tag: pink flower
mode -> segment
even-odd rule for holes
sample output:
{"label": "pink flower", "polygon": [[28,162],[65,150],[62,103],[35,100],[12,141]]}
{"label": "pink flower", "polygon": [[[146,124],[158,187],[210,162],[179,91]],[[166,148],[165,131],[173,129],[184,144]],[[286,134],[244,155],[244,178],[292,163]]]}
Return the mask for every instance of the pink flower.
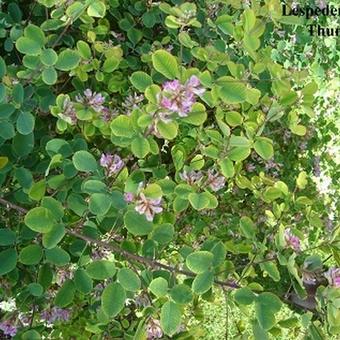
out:
{"label": "pink flower", "polygon": [[70,310],[66,309],[58,308],[59,307],[54,307],[50,310],[47,310],[43,311],[40,315],[42,320],[43,320],[49,325],[54,324],[52,323],[60,321],[63,322],[67,322],[70,318],[71,314]]}
{"label": "pink flower", "polygon": [[8,336],[13,337],[16,335],[17,331],[17,327],[12,324],[9,320],[7,320],[0,323],[0,329],[4,334],[4,335]]}
{"label": "pink flower", "polygon": [[136,204],[135,210],[140,214],[144,214],[147,220],[149,221],[153,221],[154,215],[163,211],[163,208],[159,205],[161,205],[161,198],[153,199],[146,198],[144,194],[140,193],[138,198]]}
{"label": "pink flower", "polygon": [[113,156],[110,154],[104,154],[104,152],[101,156],[100,160],[100,164],[102,167],[106,167],[107,168],[111,165],[113,160]]}
{"label": "pink flower", "polygon": [[81,95],[76,96],[76,100],[80,103],[87,106],[91,107],[94,111],[99,112],[101,112],[104,108],[105,97],[99,93],[93,92],[89,89],[87,89],[83,92],[84,96],[79,96]]}
{"label": "pink flower", "polygon": [[149,340],[158,338],[162,338],[163,334],[160,324],[159,320],[154,319],[150,319],[150,320],[147,325],[147,339]]}
{"label": "pink flower", "polygon": [[163,88],[160,97],[160,105],[166,112],[162,111],[159,118],[166,122],[170,121],[170,114],[176,113],[180,117],[186,117],[191,110],[193,105],[196,101],[196,95],[201,95],[205,92],[204,88],[200,87],[200,81],[198,77],[192,76],[183,86],[178,80],[168,81],[163,84]]}
{"label": "pink flower", "polygon": [[102,153],[100,160],[100,165],[106,169],[107,175],[107,176],[111,176],[119,173],[124,166],[125,165],[123,160],[117,155],[106,154]]}
{"label": "pink flower", "polygon": [[340,288],[340,268],[332,267],[324,274],[328,281],[331,286],[336,288]]}
{"label": "pink flower", "polygon": [[225,179],[223,176],[219,176],[218,173],[214,172],[213,170],[209,170],[208,173],[207,185],[215,192],[219,191],[221,189],[225,186]]}
{"label": "pink flower", "polygon": [[134,199],[134,194],[129,192],[125,193],[124,194],[124,199],[126,202],[131,203]]}
{"label": "pink flower", "polygon": [[180,178],[185,181],[190,185],[192,185],[196,184],[202,179],[203,175],[201,171],[193,171],[193,170],[188,172],[185,170],[181,173],[179,173]]}
{"label": "pink flower", "polygon": [[59,114],[60,115],[58,116],[71,125],[75,125],[77,122],[76,110],[75,109],[73,104],[68,97],[64,100],[63,107],[63,112]]}
{"label": "pink flower", "polygon": [[285,240],[288,246],[292,248],[294,251],[298,252],[301,250],[300,239],[292,233],[290,228],[289,228],[284,231]]}
{"label": "pink flower", "polygon": [[201,83],[198,77],[194,75],[190,77],[190,78],[186,83],[186,87],[188,91],[193,93],[197,95],[201,95],[204,94],[205,90],[204,88],[200,87]]}

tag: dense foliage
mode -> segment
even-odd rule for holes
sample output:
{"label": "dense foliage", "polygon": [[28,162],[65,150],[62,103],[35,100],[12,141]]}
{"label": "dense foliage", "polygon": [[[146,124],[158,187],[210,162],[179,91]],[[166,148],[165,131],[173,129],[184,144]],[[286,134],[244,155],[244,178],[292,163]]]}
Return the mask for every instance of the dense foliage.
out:
{"label": "dense foliage", "polygon": [[[334,71],[339,64],[339,54],[336,38],[322,39],[308,36],[307,27],[314,19],[282,16],[280,0],[169,1],[157,2],[146,0],[47,0],[29,1],[9,0],[0,2],[0,294],[0,337],[19,339],[204,339],[209,337],[199,323],[205,301],[214,301],[217,286],[223,290],[226,309],[248,316],[238,324],[239,339],[243,339],[241,323],[248,322],[254,339],[285,338],[328,339],[340,333],[340,241],[336,207],[338,174],[335,170],[339,161],[333,146],[338,136],[339,122],[334,121],[339,85]],[[292,316],[280,313],[283,308],[290,308]],[[228,311],[225,326],[228,337]]]}

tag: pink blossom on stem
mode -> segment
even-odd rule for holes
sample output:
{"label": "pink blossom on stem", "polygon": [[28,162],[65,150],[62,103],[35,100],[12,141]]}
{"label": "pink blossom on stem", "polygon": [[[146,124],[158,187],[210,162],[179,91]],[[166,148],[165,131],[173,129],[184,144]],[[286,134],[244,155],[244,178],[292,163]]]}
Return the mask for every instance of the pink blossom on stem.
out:
{"label": "pink blossom on stem", "polygon": [[124,166],[125,165],[123,160],[118,155],[104,154],[104,152],[101,156],[100,161],[100,165],[106,169],[107,175],[107,176],[111,176],[119,173]]}
{"label": "pink blossom on stem", "polygon": [[0,323],[0,329],[4,334],[4,335],[8,336],[13,337],[16,335],[17,331],[17,327],[12,324],[9,320],[6,320]]}
{"label": "pink blossom on stem", "polygon": [[300,240],[297,236],[293,235],[293,234],[290,228],[289,228],[285,230],[284,234],[285,240],[288,246],[292,248],[294,251],[299,252],[301,249]]}
{"label": "pink blossom on stem", "polygon": [[133,193],[127,192],[128,193],[124,193],[124,199],[127,203],[131,203],[134,199],[135,198]]}
{"label": "pink blossom on stem", "polygon": [[177,80],[168,81],[163,84],[162,91],[160,95],[160,107],[163,109],[159,115],[163,121],[168,122],[172,119],[170,117],[174,112],[180,117],[186,117],[191,110],[193,105],[196,101],[196,96],[202,95],[206,90],[200,86],[200,82],[199,78],[195,76],[191,76],[189,80],[183,85]]}
{"label": "pink blossom on stem", "polygon": [[137,200],[135,210],[140,214],[144,214],[147,220],[149,221],[153,221],[154,215],[163,211],[163,208],[159,205],[161,205],[161,198],[153,199],[146,198],[144,194],[140,193]]}
{"label": "pink blossom on stem", "polygon": [[47,323],[49,325],[59,321],[62,322],[67,322],[70,318],[71,314],[70,310],[66,309],[59,308],[57,307],[53,307],[52,309],[43,311],[40,315],[41,319]]}
{"label": "pink blossom on stem", "polygon": [[212,170],[209,170],[208,173],[207,185],[215,192],[220,190],[221,189],[225,186],[225,179],[223,176],[219,176],[219,174]]}
{"label": "pink blossom on stem", "polygon": [[76,96],[76,100],[80,103],[87,106],[91,107],[94,111],[99,112],[101,112],[104,108],[105,97],[101,94],[100,93],[92,92],[92,90],[88,89],[87,89],[83,92],[83,96],[79,95]]}
{"label": "pink blossom on stem", "polygon": [[160,324],[159,320],[154,319],[150,319],[150,320],[147,325],[147,339],[150,340],[160,338],[162,338],[163,334]]}
{"label": "pink blossom on stem", "polygon": [[196,184],[202,179],[203,175],[201,171],[195,171],[193,170],[188,172],[185,170],[181,173],[179,173],[180,178],[185,181],[190,185],[192,185]]}
{"label": "pink blossom on stem", "polygon": [[332,267],[324,274],[328,281],[330,286],[337,288],[340,288],[340,268]]}

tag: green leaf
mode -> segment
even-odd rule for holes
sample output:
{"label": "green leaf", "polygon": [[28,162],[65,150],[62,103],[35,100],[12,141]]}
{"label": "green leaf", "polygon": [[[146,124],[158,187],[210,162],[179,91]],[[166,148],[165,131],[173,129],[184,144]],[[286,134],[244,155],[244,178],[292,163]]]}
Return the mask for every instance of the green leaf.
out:
{"label": "green leaf", "polygon": [[235,111],[231,111],[226,113],[225,118],[226,121],[230,126],[235,127],[242,124],[243,118],[241,114]]}
{"label": "green leaf", "polygon": [[83,269],[79,269],[75,272],[74,276],[74,280],[75,286],[76,289],[84,294],[87,294],[91,292],[93,288],[93,281],[86,271]]}
{"label": "green leaf", "polygon": [[144,92],[147,87],[153,84],[153,81],[151,77],[146,73],[142,71],[137,71],[133,73],[132,74],[130,78],[129,78],[132,84],[138,91],[143,92]]}
{"label": "green leaf", "polygon": [[15,130],[13,124],[9,122],[3,121],[2,121],[0,125],[0,137],[4,139],[4,140],[8,140],[14,137],[15,135]]}
{"label": "green leaf", "polygon": [[93,279],[100,280],[102,280],[110,278],[115,274],[116,270],[114,263],[110,261],[106,260],[97,260],[87,265],[86,270],[87,274]]}
{"label": "green leaf", "polygon": [[166,224],[157,225],[153,230],[150,236],[150,239],[154,240],[160,244],[161,245],[167,244],[168,243],[173,239],[174,233],[174,227],[173,225],[169,223],[164,223]]}
{"label": "green leaf", "polygon": [[40,59],[42,63],[46,66],[52,66],[57,62],[58,56],[56,52],[52,49],[50,48],[43,50],[40,56]]}
{"label": "green leaf", "polygon": [[272,147],[272,142],[270,139],[263,137],[258,137],[254,144],[254,148],[258,155],[262,157],[263,159],[268,160],[272,158],[274,154],[273,145]]}
{"label": "green leaf", "polygon": [[233,177],[235,173],[235,171],[233,163],[229,158],[225,158],[219,162],[219,165],[221,169],[221,173],[222,173],[224,177],[229,178]]}
{"label": "green leaf", "polygon": [[255,301],[255,310],[257,319],[261,327],[266,330],[270,329],[274,326],[276,322],[275,317],[275,313],[281,309],[282,303],[278,297],[274,294],[265,292],[260,294]]}
{"label": "green leaf", "polygon": [[91,17],[104,18],[105,16],[106,11],[106,7],[104,3],[98,0],[94,1],[94,3],[93,1],[87,9],[87,14]]}
{"label": "green leaf", "polygon": [[123,269],[120,269],[117,275],[118,280],[125,290],[134,292],[140,289],[141,285],[141,282],[139,278],[135,272],[130,269],[126,268],[121,268]]}
{"label": "green leaf", "polygon": [[40,334],[37,331],[33,330],[29,330],[27,331],[22,335],[21,339],[24,340],[40,340],[41,338]]}
{"label": "green leaf", "polygon": [[134,211],[129,211],[125,214],[124,218],[124,222],[127,229],[130,233],[136,236],[148,235],[152,230],[153,226],[154,225],[150,222],[146,220],[145,216],[138,213]]}
{"label": "green leaf", "polygon": [[97,170],[97,164],[96,160],[93,155],[86,151],[82,150],[81,151],[77,151],[73,156],[72,158],[73,164],[77,170],[87,172],[92,172]]}
{"label": "green leaf", "polygon": [[0,228],[0,246],[6,246],[14,244],[16,241],[16,236],[15,232],[9,229],[2,228],[1,230]]}
{"label": "green leaf", "polygon": [[126,137],[130,138],[134,133],[131,122],[131,118],[127,116],[121,115],[120,115],[112,121],[110,126],[113,134],[120,137]]}
{"label": "green leaf", "polygon": [[23,135],[25,135],[29,134],[33,131],[35,123],[35,119],[33,115],[31,113],[25,112],[21,112],[17,120],[16,125],[17,131]]}
{"label": "green leaf", "polygon": [[305,171],[301,171],[303,172],[300,172],[296,180],[296,184],[298,188],[302,190],[303,188],[304,190],[308,183],[307,177],[307,173]]}
{"label": "green leaf", "polygon": [[210,201],[209,202],[209,198],[203,193],[190,193],[188,196],[189,201],[194,209],[198,210],[202,210],[208,206]]}
{"label": "green leaf", "polygon": [[42,206],[50,210],[58,221],[59,220],[64,216],[64,208],[61,202],[52,197],[44,197],[41,202],[41,206]]}
{"label": "green leaf", "polygon": [[152,60],[153,66],[156,70],[157,71],[169,79],[173,79],[177,78],[179,74],[177,59],[168,52],[164,50],[157,50],[152,56]]}
{"label": "green leaf", "polygon": [[170,295],[173,300],[177,303],[182,304],[187,304],[191,302],[193,298],[193,295],[191,289],[185,284],[176,284],[170,291]]}
{"label": "green leaf", "polygon": [[103,72],[110,73],[114,71],[118,67],[120,63],[120,59],[119,58],[115,56],[110,56],[112,57],[107,58],[104,63],[103,66]]}
{"label": "green leaf", "polygon": [[236,147],[234,148],[228,152],[228,158],[236,162],[239,161],[245,160],[249,156],[251,152],[251,148],[249,147]]}
{"label": "green leaf", "polygon": [[206,109],[204,105],[200,103],[195,103],[192,107],[191,111],[189,112],[187,117],[185,117],[181,118],[181,121],[197,126],[199,126],[203,124],[206,121],[207,117]]}
{"label": "green leaf", "polygon": [[39,44],[40,48],[41,47],[45,44],[45,37],[44,33],[41,29],[41,28],[35,25],[31,24],[30,24],[25,28],[24,33],[24,35],[28,38],[34,41]]}
{"label": "green leaf", "polygon": [[65,229],[64,225],[60,224],[55,224],[49,232],[43,234],[42,239],[42,243],[45,248],[50,249],[56,247],[58,243],[62,240],[65,234]]}
{"label": "green leaf", "polygon": [[245,85],[241,83],[237,83],[236,80],[231,78],[230,83],[218,88],[218,92],[220,97],[225,103],[230,104],[243,103],[246,99],[246,89]]}
{"label": "green leaf", "polygon": [[7,249],[3,251],[0,252],[0,276],[4,275],[10,272],[14,269],[15,269],[17,262],[17,255],[16,250],[11,248],[12,249]]}
{"label": "green leaf", "polygon": [[6,64],[4,60],[0,55],[0,79],[2,79],[6,73],[7,71],[7,69]]}
{"label": "green leaf", "polygon": [[26,225],[32,230],[41,233],[46,233],[52,230],[52,228],[56,221],[52,213],[47,209],[43,207],[38,207],[31,209],[26,215],[24,220]]}
{"label": "green leaf", "polygon": [[99,193],[95,193],[91,195],[89,203],[89,211],[95,215],[105,215],[109,210],[111,206],[111,200],[109,195],[107,194]]}
{"label": "green leaf", "polygon": [[137,157],[141,159],[145,157],[150,151],[150,146],[148,141],[146,138],[142,137],[139,136],[139,137],[134,138],[131,144],[131,150],[133,154]]}
{"label": "green leaf", "polygon": [[273,262],[265,262],[260,264],[261,269],[267,273],[275,282],[279,282],[281,277],[280,278],[280,273],[278,269],[276,264]]}
{"label": "green leaf", "polygon": [[240,220],[240,229],[243,235],[248,238],[252,240],[255,236],[256,231],[256,227],[254,223],[249,217],[245,216],[242,216]]}
{"label": "green leaf", "polygon": [[102,294],[101,298],[101,302],[102,308],[105,314],[109,317],[114,317],[123,309],[125,302],[126,298],[126,294],[125,291],[122,286],[118,283],[109,283],[111,284],[107,285]]}
{"label": "green leaf", "polygon": [[59,70],[65,71],[69,71],[77,67],[80,61],[80,57],[78,52],[70,49],[65,49],[59,54],[58,59],[55,65],[55,67]]}
{"label": "green leaf", "polygon": [[42,257],[42,248],[38,245],[28,245],[20,251],[19,256],[19,261],[24,264],[27,265],[34,265],[39,263]]}
{"label": "green leaf", "polygon": [[59,247],[55,247],[51,249],[46,249],[45,252],[46,257],[46,261],[53,264],[57,266],[63,266],[69,263],[71,259],[70,260],[70,255],[63,249]]}
{"label": "green leaf", "polygon": [[205,272],[197,275],[193,281],[192,286],[192,288],[193,292],[200,295],[203,294],[208,291],[211,287],[214,281],[214,276],[212,272],[208,271]]}
{"label": "green leaf", "polygon": [[177,136],[178,132],[178,125],[176,121],[168,122],[166,123],[160,120],[156,123],[157,130],[161,136],[165,139],[171,140],[175,138]]}
{"label": "green leaf", "polygon": [[243,305],[249,305],[253,303],[256,297],[256,295],[248,288],[246,287],[238,289],[235,293],[234,298],[237,303]]}
{"label": "green leaf", "polygon": [[0,156],[0,170],[5,167],[8,163],[9,160],[8,157],[6,157]]}
{"label": "green leaf", "polygon": [[44,179],[38,182],[33,184],[28,193],[30,198],[33,200],[38,201],[40,200],[44,197],[46,189],[46,180]]}
{"label": "green leaf", "polygon": [[75,288],[74,284],[72,280],[66,280],[64,284],[62,286],[57,293],[56,297],[54,302],[57,307],[63,308],[67,306],[72,303],[74,296],[75,292]]}
{"label": "green leaf", "polygon": [[208,270],[211,265],[212,265],[213,259],[213,255],[211,252],[205,251],[197,251],[188,255],[186,259],[186,265],[192,272],[197,273],[202,273]]}
{"label": "green leaf", "polygon": [[54,67],[47,67],[49,68],[45,68],[42,73],[42,80],[43,80],[45,84],[49,85],[53,85],[57,82],[58,76],[58,75]]}
{"label": "green leaf", "polygon": [[32,283],[27,286],[27,290],[29,291],[31,295],[39,297],[40,296],[43,294],[43,290],[44,290],[43,286],[38,283]]}
{"label": "green leaf", "polygon": [[41,45],[36,41],[26,37],[20,37],[16,42],[16,49],[21,53],[27,55],[37,56],[38,55],[41,53]]}
{"label": "green leaf", "polygon": [[149,285],[149,289],[154,295],[158,297],[158,298],[166,295],[168,290],[168,282],[164,278],[160,277],[153,279]]}
{"label": "green leaf", "polygon": [[177,304],[173,302],[169,301],[163,305],[161,309],[160,322],[162,329],[164,333],[170,336],[177,332],[178,329],[181,322],[181,310]]}

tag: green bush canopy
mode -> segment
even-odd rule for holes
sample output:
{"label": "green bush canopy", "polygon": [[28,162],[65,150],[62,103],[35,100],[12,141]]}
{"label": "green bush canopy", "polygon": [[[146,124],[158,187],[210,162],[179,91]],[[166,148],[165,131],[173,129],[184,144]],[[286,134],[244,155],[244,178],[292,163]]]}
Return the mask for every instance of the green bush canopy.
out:
{"label": "green bush canopy", "polygon": [[[6,339],[206,339],[330,339],[340,334],[340,252],[334,187],[338,178],[336,153],[324,149],[339,133],[334,118],[339,86],[336,70],[339,66],[339,52],[336,38],[309,36],[308,23],[328,24],[330,17],[283,16],[280,0],[167,1],[131,0],[5,0],[0,2],[0,337]],[[221,335],[209,334],[205,328],[202,305],[224,303],[225,315]],[[287,0],[288,9],[297,5]],[[317,1],[318,6],[325,6],[324,1]],[[235,312],[240,319],[230,319]]]}

